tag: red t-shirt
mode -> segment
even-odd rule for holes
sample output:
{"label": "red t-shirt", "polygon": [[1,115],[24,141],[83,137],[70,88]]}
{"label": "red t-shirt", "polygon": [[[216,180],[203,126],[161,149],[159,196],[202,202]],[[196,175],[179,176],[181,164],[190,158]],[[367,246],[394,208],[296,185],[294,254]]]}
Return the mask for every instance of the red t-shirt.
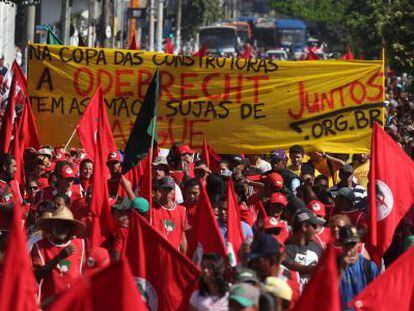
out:
{"label": "red t-shirt", "polygon": [[324,249],[326,249],[328,242],[329,244],[332,240],[332,236],[330,230],[331,229],[327,227],[323,227],[322,230],[315,235],[314,240],[316,242]]}
{"label": "red t-shirt", "polygon": [[[34,202],[33,206],[36,211],[38,206],[42,201],[47,200],[52,201],[54,196],[59,193],[55,187],[50,186],[48,187],[43,189],[37,192],[34,198]],[[70,205],[72,205],[74,201],[83,197],[80,186],[78,185],[73,185],[71,191],[65,194],[69,196],[70,201]]]}
{"label": "red t-shirt", "polygon": [[118,226],[118,227],[115,232],[112,249],[115,252],[121,253],[124,247],[128,233],[129,229],[130,228],[126,227]]}
{"label": "red t-shirt", "polygon": [[292,291],[292,299],[290,305],[290,309],[292,309],[292,307],[297,301],[300,296],[301,292],[301,287],[299,273],[295,271],[290,270],[287,268],[281,265],[278,277],[286,281],[289,286],[291,287]]}
{"label": "red t-shirt", "polygon": [[86,227],[86,237],[90,238],[91,237],[92,229],[92,222],[93,220],[92,213],[88,204],[85,197],[78,199],[73,202],[70,207],[70,209],[72,212],[75,219],[81,221]]}
{"label": "red t-shirt", "polygon": [[151,210],[151,225],[155,228],[172,244],[174,248],[178,249],[182,239],[183,234],[187,228],[188,224],[187,225],[186,209],[184,206],[175,204],[172,209],[168,209],[163,207],[156,203],[155,203],[153,208]]}
{"label": "red t-shirt", "polygon": [[184,202],[182,205],[186,208],[186,212],[188,224],[189,224],[191,227],[193,223],[193,219],[196,213],[196,209],[197,205],[195,204],[191,204]]}
{"label": "red t-shirt", "polygon": [[[14,205],[18,204],[22,212],[22,217],[24,220],[25,210],[26,206],[22,204],[23,202],[18,183],[15,179],[8,182],[0,180],[0,203],[9,203]],[[12,215],[11,213],[0,211],[0,229],[8,230],[8,225]]]}
{"label": "red t-shirt", "polygon": [[31,253],[32,260],[34,268],[41,267],[58,255],[61,250],[70,244],[74,245],[76,249],[75,253],[59,262],[49,274],[39,282],[38,300],[43,301],[51,299],[60,292],[69,288],[76,279],[82,275],[82,269],[85,259],[85,244],[83,239],[73,239],[62,245],[57,245],[51,242],[49,239],[45,238],[34,244]]}

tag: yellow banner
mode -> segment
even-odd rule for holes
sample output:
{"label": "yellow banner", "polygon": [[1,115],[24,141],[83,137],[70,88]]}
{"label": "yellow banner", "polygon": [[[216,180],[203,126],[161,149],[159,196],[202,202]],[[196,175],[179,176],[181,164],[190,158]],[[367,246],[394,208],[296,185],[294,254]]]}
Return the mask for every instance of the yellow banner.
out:
{"label": "yellow banner", "polygon": [[160,89],[158,141],[160,147],[168,147],[177,142],[185,143],[194,148],[200,147],[203,133],[218,153],[265,153],[277,147],[287,149],[294,144],[302,144],[306,151],[321,150],[330,152],[351,153],[365,152],[369,151],[371,127],[374,121],[383,122],[384,84],[383,80],[384,70],[382,61],[267,61],[259,59],[245,59],[181,56],[139,51],[108,49],[96,49],[80,47],[36,45],[29,46],[28,86],[42,144],[63,145],[70,136],[98,85],[102,84],[109,117],[115,139],[121,149],[124,145],[144,98],[146,89],[157,66],[160,70]]}

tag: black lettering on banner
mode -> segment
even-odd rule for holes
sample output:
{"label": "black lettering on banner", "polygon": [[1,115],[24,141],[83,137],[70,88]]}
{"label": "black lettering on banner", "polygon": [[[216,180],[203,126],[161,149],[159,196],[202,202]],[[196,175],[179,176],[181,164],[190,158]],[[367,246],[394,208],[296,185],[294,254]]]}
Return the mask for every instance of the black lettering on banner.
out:
{"label": "black lettering on banner", "polygon": [[56,109],[57,111],[59,108],[62,115],[64,114],[64,99],[62,96],[58,98],[52,97],[51,100],[51,112],[54,113]]}
{"label": "black lettering on banner", "polygon": [[115,51],[114,56],[114,64],[117,65],[122,64],[123,62],[124,57],[123,56],[123,52],[121,51]]}
{"label": "black lettering on banner", "polygon": [[198,110],[194,109],[192,109],[192,114],[197,117],[200,117],[202,112],[202,106],[204,102],[205,104],[205,101],[194,101],[193,104],[193,106],[198,107]]}
{"label": "black lettering on banner", "polygon": [[172,117],[176,115],[177,115],[178,111],[178,109],[173,106],[180,103],[180,101],[178,100],[171,100],[173,101],[168,101],[166,104],[167,108],[169,108],[173,111],[171,113],[167,113],[166,117]]}
{"label": "black lettering on banner", "polygon": [[90,61],[90,59],[91,59],[95,58],[98,54],[98,51],[95,49],[87,49],[85,50],[86,56],[86,65],[89,65]]}
{"label": "black lettering on banner", "polygon": [[240,105],[241,119],[243,120],[247,118],[252,114],[253,110],[252,105],[250,104],[243,103]]}
{"label": "black lettering on banner", "polygon": [[210,100],[209,102],[208,100],[207,105],[204,115],[205,118],[209,118],[210,116],[208,115],[212,113],[214,119],[218,118],[217,117],[217,113],[215,109],[214,105]]}
{"label": "black lettering on banner", "polygon": [[125,110],[124,111],[126,112],[126,115],[129,119],[130,114],[129,113],[128,106],[126,102],[126,99],[124,98],[119,98],[119,100],[120,104],[116,115],[119,117],[121,113],[121,111]]}
{"label": "black lettering on banner", "polygon": [[227,59],[228,58],[216,58],[216,63],[219,68],[223,68],[225,66]]}
{"label": "black lettering on banner", "polygon": [[41,89],[43,84],[46,83],[47,83],[50,91],[52,91],[54,90],[50,70],[48,67],[46,67],[43,72],[38,83],[36,87],[36,90],[40,90]]}
{"label": "black lettering on banner", "polygon": [[81,115],[83,115],[84,111],[85,111],[88,104],[90,100],[90,97],[86,97],[82,99],[79,104],[83,107],[83,112],[82,110]]}
{"label": "black lettering on banner", "polygon": [[109,102],[105,97],[104,99],[105,103],[108,110],[111,111],[112,108],[112,110],[111,114],[114,115],[116,115],[116,98],[112,98]]}
{"label": "black lettering on banner", "polygon": [[[192,102],[191,101],[185,102],[179,101],[179,111],[182,116],[188,116],[190,114],[191,110],[191,106]],[[185,105],[187,104],[187,109],[185,109]]]}
{"label": "black lettering on banner", "polygon": [[157,56],[162,56],[162,54],[154,54],[152,57],[152,61],[155,65],[159,66],[164,64],[164,61],[163,60],[159,61],[157,61]]}
{"label": "black lettering on banner", "polygon": [[80,63],[82,62],[84,57],[83,52],[83,50],[79,48],[75,48],[72,53],[72,60],[76,63]]}
{"label": "black lettering on banner", "polygon": [[77,115],[81,115],[81,111],[79,105],[78,100],[77,98],[73,98],[71,104],[69,111],[69,114],[72,114],[72,111],[75,110],[77,111]]}
{"label": "black lettering on banner", "polygon": [[73,59],[69,57],[67,58],[64,57],[64,52],[70,49],[67,47],[63,47],[59,49],[59,57],[62,62],[67,63],[65,62],[69,62]]}
{"label": "black lettering on banner", "polygon": [[51,109],[46,106],[47,101],[46,100],[50,98],[46,96],[41,96],[43,97],[32,97],[36,102],[37,111],[40,112],[51,112]]}
{"label": "black lettering on banner", "polygon": [[45,60],[52,61],[51,55],[49,50],[47,46],[46,45],[42,46],[36,45],[38,46],[34,46],[30,45],[29,48],[29,59],[33,59],[34,58],[38,60]]}
{"label": "black lettering on banner", "polygon": [[230,112],[230,111],[226,106],[226,105],[230,105],[231,103],[231,101],[223,101],[219,103],[219,107],[223,109],[224,111],[224,113],[218,113],[218,117],[221,119],[223,119],[227,118]]}
{"label": "black lettering on banner", "polygon": [[214,62],[216,58],[215,58],[211,56],[207,56],[206,59],[206,67],[207,69],[210,68],[211,65],[211,68],[215,69],[216,68]]}
{"label": "black lettering on banner", "polygon": [[258,104],[254,104],[254,119],[259,119],[267,117],[265,115],[259,114],[264,110],[258,108],[261,107],[265,105],[264,103],[256,103]]}
{"label": "black lettering on banner", "polygon": [[[290,127],[298,133],[304,132],[302,126],[308,124],[312,124],[311,129],[311,133],[312,138],[319,138],[323,136],[330,136],[335,135],[339,132],[347,131],[352,131],[356,129],[362,129],[368,127],[368,126],[372,128],[375,121],[381,124],[381,120],[377,119],[381,116],[381,108],[385,105],[382,103],[374,103],[370,104],[365,104],[357,106],[348,107],[317,116],[295,122],[290,123]],[[352,113],[353,119],[352,121],[345,120],[343,115],[347,113]],[[307,135],[303,138],[308,141],[311,137]]]}
{"label": "black lettering on banner", "polygon": [[132,102],[131,109],[131,113],[135,116],[137,116],[141,108],[143,103],[142,102],[140,99],[136,99]]}

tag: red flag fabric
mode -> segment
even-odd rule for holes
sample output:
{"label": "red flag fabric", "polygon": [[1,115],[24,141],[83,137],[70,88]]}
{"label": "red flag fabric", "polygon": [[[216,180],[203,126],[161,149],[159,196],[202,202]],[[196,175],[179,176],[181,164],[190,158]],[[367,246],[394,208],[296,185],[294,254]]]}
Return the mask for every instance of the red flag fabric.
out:
{"label": "red flag fabric", "polygon": [[17,84],[20,88],[20,91],[23,96],[24,100],[23,110],[21,115],[17,122],[14,125],[14,138],[10,151],[15,156],[17,163],[17,171],[15,175],[17,180],[21,186],[24,186],[25,180],[23,153],[26,148],[31,147],[38,149],[40,146],[40,142],[36,125],[30,102],[30,98],[28,95],[26,87],[27,83],[26,79],[19,66],[13,66],[14,72],[14,76],[16,79]]}
{"label": "red flag fabric", "polygon": [[212,171],[217,173],[218,171],[219,162],[221,161],[221,157],[218,155],[217,155],[212,146],[213,145],[208,145],[208,152],[210,159],[210,168]]}
{"label": "red flag fabric", "polygon": [[189,259],[177,250],[141,216],[133,210],[131,214],[130,225],[123,253],[128,259],[131,266],[132,272],[146,303],[150,310],[188,310],[189,297],[196,287],[200,271]]}
{"label": "red flag fabric", "polygon": [[139,50],[139,47],[136,40],[136,37],[135,32],[132,37],[131,42],[128,49],[131,50]]}
{"label": "red flag fabric", "polygon": [[142,178],[140,179],[139,186],[139,195],[144,198],[149,202],[149,205],[152,212],[152,165],[149,154],[150,154],[150,149],[148,153],[148,155],[139,163],[142,163],[143,171]]}
{"label": "red flag fabric", "polygon": [[227,253],[223,237],[221,233],[208,196],[205,187],[202,187],[200,196],[197,202],[192,228],[190,230],[188,242],[188,249],[187,256],[200,266],[203,253],[209,253],[213,252],[218,254],[225,259],[227,254]]}
{"label": "red flag fabric", "polygon": [[242,231],[240,214],[237,202],[237,198],[234,187],[233,182],[231,178],[229,178],[227,184],[227,198],[228,202],[227,219],[227,241],[226,243],[229,262],[230,266],[234,266],[238,263],[237,257],[238,251],[244,240],[243,231]]}
{"label": "red flag fabric", "polygon": [[167,37],[165,41],[164,48],[164,52],[168,54],[174,54],[174,45],[171,40],[171,38]]}
{"label": "red flag fabric", "polygon": [[379,124],[375,123],[372,136],[370,171],[369,194],[370,202],[368,240],[371,245],[375,248],[377,256],[381,257],[385,252],[391,243],[396,228],[402,218],[414,203],[414,162],[392,138],[383,130]]}
{"label": "red flag fabric", "polygon": [[99,87],[92,99],[88,107],[95,105],[94,119],[96,130],[94,135],[87,139],[92,139],[94,143],[93,147],[94,161],[94,173],[92,177],[92,186],[91,211],[93,219],[92,227],[91,248],[98,247],[114,229],[110,208],[108,200],[109,196],[108,188],[106,180],[106,161],[107,155],[114,149],[110,149],[108,135],[112,138],[112,133],[108,131],[107,127],[108,123],[107,115],[101,87]]}
{"label": "red flag fabric", "polygon": [[347,47],[347,53],[340,58],[342,60],[354,60],[354,56],[351,49],[349,45]]}
{"label": "red flag fabric", "polygon": [[327,250],[321,259],[312,275],[310,281],[305,288],[303,293],[299,300],[295,305],[294,309],[295,311],[304,310],[332,311],[341,311],[339,291],[339,281],[337,265],[337,259],[336,252],[332,244],[328,244]]}
{"label": "red flag fabric", "polygon": [[208,167],[210,167],[210,157],[207,143],[204,133],[203,135],[203,143],[201,155],[201,159],[205,162]]}
{"label": "red flag fabric", "polygon": [[207,52],[207,48],[206,44],[203,44],[200,50],[193,54],[193,56],[204,57],[206,56]]}
{"label": "red flag fabric", "polygon": [[241,56],[241,57],[245,59],[249,59],[251,57],[253,49],[249,44],[245,44],[244,46],[244,50]]}
{"label": "red flag fabric", "polygon": [[319,60],[319,57],[314,53],[312,49],[308,47],[308,52],[306,58],[306,60]]}
{"label": "red flag fabric", "polygon": [[14,205],[12,221],[9,228],[7,246],[4,262],[0,269],[0,311],[35,311],[39,310],[36,299],[36,292],[35,294],[36,283],[27,247],[27,240],[23,229],[21,217],[21,210],[19,205]]}
{"label": "red flag fabric", "polygon": [[[16,107],[16,93],[18,86],[18,75],[13,74],[11,85],[9,92],[7,105],[2,125],[0,129],[0,154],[4,154],[9,152],[10,147],[13,133],[14,123],[16,115],[15,109]],[[15,61],[12,66],[12,70],[14,71],[16,65]]]}
{"label": "red flag fabric", "polygon": [[387,311],[392,310],[414,310],[414,278],[412,277],[414,274],[414,247],[411,247],[386,269],[384,273],[380,275],[374,280],[355,297],[351,304],[357,310]]}
{"label": "red flag fabric", "polygon": [[85,311],[104,310],[137,311],[146,311],[147,309],[141,297],[132,275],[131,269],[127,260],[120,260],[112,265],[97,272],[84,275],[70,288],[57,297],[51,305],[46,308],[49,310]]}
{"label": "red flag fabric", "polygon": [[84,113],[77,126],[77,134],[83,147],[84,147],[89,158],[94,159],[95,155],[94,150],[96,143],[96,137],[98,129],[98,124],[99,116],[102,114],[102,127],[101,128],[104,132],[105,140],[100,142],[107,153],[102,156],[106,157],[112,151],[116,150],[116,146],[113,137],[111,128],[108,119],[101,86],[99,86],[89,103]]}

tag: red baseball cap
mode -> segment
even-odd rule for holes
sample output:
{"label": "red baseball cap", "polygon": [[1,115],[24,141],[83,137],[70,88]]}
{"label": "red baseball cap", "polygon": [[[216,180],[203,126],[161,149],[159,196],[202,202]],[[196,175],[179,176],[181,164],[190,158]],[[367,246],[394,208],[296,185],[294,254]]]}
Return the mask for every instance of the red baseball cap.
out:
{"label": "red baseball cap", "polygon": [[311,210],[314,214],[320,217],[326,217],[326,209],[325,205],[321,202],[317,200],[312,200],[307,204],[307,208]]}
{"label": "red baseball cap", "polygon": [[280,174],[276,173],[269,173],[271,174],[267,175],[267,181],[268,181],[274,186],[279,189],[282,189],[283,187],[283,178]]}
{"label": "red baseball cap", "polygon": [[263,222],[262,229],[271,229],[282,228],[284,227],[282,222],[277,220],[275,217],[266,217]]}
{"label": "red baseball cap", "polygon": [[63,165],[61,168],[59,173],[61,178],[75,178],[76,176],[74,171],[71,167],[67,165]]}
{"label": "red baseball cap", "polygon": [[284,206],[287,206],[288,202],[286,196],[283,194],[279,192],[274,192],[276,193],[272,193],[272,195],[270,197],[270,203],[275,204],[280,204]]}
{"label": "red baseball cap", "polygon": [[108,155],[107,160],[107,162],[111,162],[115,161],[117,162],[121,162],[121,157],[120,153],[115,151],[116,152],[112,152]]}
{"label": "red baseball cap", "polygon": [[177,150],[178,155],[180,155],[180,156],[184,154],[194,154],[194,151],[190,149],[191,148],[187,145],[179,145],[181,146],[177,146],[176,150]]}

